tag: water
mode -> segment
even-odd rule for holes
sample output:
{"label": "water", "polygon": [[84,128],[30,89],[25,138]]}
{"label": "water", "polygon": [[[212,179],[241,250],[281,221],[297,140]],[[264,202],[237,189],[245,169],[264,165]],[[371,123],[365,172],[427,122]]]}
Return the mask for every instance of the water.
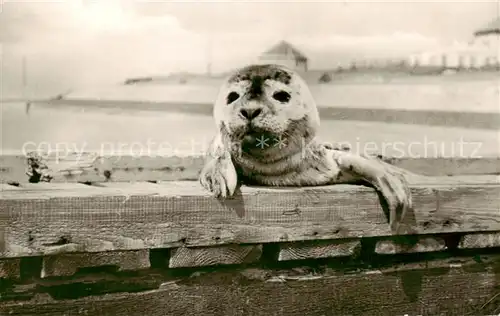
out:
{"label": "water", "polygon": [[[439,81],[435,78],[417,78],[410,82],[408,78],[404,81],[387,84],[381,84],[367,83],[363,84],[341,83],[335,83],[324,85],[311,84],[310,89],[315,98],[318,105],[326,107],[372,108],[418,110],[430,110],[493,113],[499,113],[500,91],[500,80],[474,80],[464,81],[448,79]],[[119,100],[142,100],[163,102],[212,103],[218,91],[218,85],[214,84],[210,85],[170,85],[151,84],[103,87],[98,89],[76,91],[68,95],[67,98],[86,99]]]}
{"label": "water", "polygon": [[[148,111],[109,109],[96,107],[86,108],[78,107],[56,108],[36,106],[26,116],[24,104],[16,103],[5,103],[2,110],[1,146],[3,153],[24,153],[28,151],[64,151],[69,152],[96,151],[102,154],[116,153],[139,155],[164,154],[189,155],[202,153],[215,131],[211,117],[204,115],[170,113],[165,111]],[[386,155],[420,157],[451,156],[484,157],[499,156],[499,132],[493,130],[434,127],[419,125],[391,124],[371,122],[341,121],[324,120],[319,133],[320,138],[328,142],[347,142],[355,151],[380,152]]]}
{"label": "water", "polygon": [[[116,108],[102,107],[99,100],[139,100],[190,103],[194,102],[205,103],[209,107],[217,92],[217,85],[191,86],[152,84],[148,85],[103,87],[98,90],[76,91],[70,94],[71,98],[96,100],[92,105],[67,107],[63,105],[55,107],[36,105],[32,107],[29,117],[25,113],[25,105],[18,103],[3,103],[2,108],[1,148],[4,153],[21,153],[32,150],[53,151],[97,151],[101,153],[150,154],[155,152],[181,155],[198,154],[204,151],[214,133],[214,125],[210,116],[191,113],[173,113],[164,110],[163,106],[157,107],[157,111],[140,111],[144,104],[127,105],[127,109],[119,108],[120,102],[115,102]],[[361,84],[336,83],[327,85],[311,85],[311,90],[318,104],[323,107],[368,108],[419,110],[432,110],[460,112],[500,113],[499,80],[461,80],[426,78],[415,82],[403,81],[397,83]],[[480,129],[399,124],[378,122],[338,121],[323,119],[319,135],[324,141],[349,143],[356,151],[375,151],[397,156],[499,156],[499,131],[494,129]],[[466,114],[463,118],[477,119],[477,116]],[[481,127],[482,122],[473,126]]]}

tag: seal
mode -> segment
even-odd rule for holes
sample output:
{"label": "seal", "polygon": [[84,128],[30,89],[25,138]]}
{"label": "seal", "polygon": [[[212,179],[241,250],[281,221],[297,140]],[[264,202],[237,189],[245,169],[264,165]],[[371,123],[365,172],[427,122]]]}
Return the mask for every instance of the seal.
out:
{"label": "seal", "polygon": [[280,65],[267,64],[263,65],[251,65],[237,70],[227,77],[221,87],[213,108],[213,116],[216,127],[216,135],[209,146],[199,180],[202,186],[218,198],[224,198],[232,196],[240,185],[284,186],[312,186],[342,184],[351,184],[368,186],[374,188],[378,194],[392,230],[397,231],[401,221],[411,207],[412,200],[404,170],[385,162],[380,158],[362,154],[355,154],[346,149],[320,142],[316,136],[320,123],[319,115],[316,104],[306,83],[295,71]]}

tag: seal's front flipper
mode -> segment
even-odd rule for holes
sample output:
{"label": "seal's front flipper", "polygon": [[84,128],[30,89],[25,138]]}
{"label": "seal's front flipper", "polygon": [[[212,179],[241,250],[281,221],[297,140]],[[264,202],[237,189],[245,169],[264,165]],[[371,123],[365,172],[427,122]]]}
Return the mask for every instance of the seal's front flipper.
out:
{"label": "seal's front flipper", "polygon": [[388,217],[392,232],[402,232],[400,224],[405,218],[407,214],[412,213],[412,201],[411,192],[404,175],[399,169],[380,160],[372,158],[344,152],[339,152],[336,159],[340,169],[344,172],[351,174],[360,180],[368,183],[376,190],[381,199],[381,203]]}
{"label": "seal's front flipper", "polygon": [[237,178],[236,171],[232,162],[231,159],[227,159],[223,157],[219,157],[210,160],[206,163],[200,174],[200,182],[204,188],[211,192],[217,197],[225,198],[234,194],[237,184]]}
{"label": "seal's front flipper", "polygon": [[237,186],[237,175],[230,153],[226,151],[223,144],[216,138],[212,143],[206,158],[205,164],[199,176],[199,181],[204,188],[212,193],[215,197],[222,198],[228,197],[233,195]]}

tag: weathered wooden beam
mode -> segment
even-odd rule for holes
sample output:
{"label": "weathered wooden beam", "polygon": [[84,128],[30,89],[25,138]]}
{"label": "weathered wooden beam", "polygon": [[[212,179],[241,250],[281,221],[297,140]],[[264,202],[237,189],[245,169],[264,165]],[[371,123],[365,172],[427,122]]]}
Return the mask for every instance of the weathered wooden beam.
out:
{"label": "weathered wooden beam", "polygon": [[149,250],[144,249],[137,251],[110,251],[94,253],[69,253],[45,256],[42,259],[42,264],[41,277],[44,278],[58,276],[70,276],[76,273],[80,268],[92,268],[106,266],[116,267],[117,271],[138,270],[150,268],[149,254]]}
{"label": "weathered wooden beam", "polygon": [[419,263],[402,263],[377,270],[360,269],[355,274],[329,268],[311,275],[310,271],[250,269],[241,271],[231,270],[209,272],[178,280],[166,280],[157,289],[133,293],[119,293],[73,299],[54,300],[50,298],[19,302],[0,303],[0,314],[5,315],[101,315],[187,315],[256,316],[279,315],[287,316],[356,315],[496,315],[500,310],[500,297],[498,293],[500,261],[498,256],[482,256],[481,260],[460,257],[441,260],[423,261]]}
{"label": "weathered wooden beam", "polygon": [[409,253],[420,253],[442,251],[447,249],[446,243],[443,238],[434,236],[430,237],[426,236],[418,236],[415,241],[409,240],[405,240],[405,242],[397,242],[393,240],[382,240],[377,242],[375,248],[375,253],[380,254],[386,254]]}
{"label": "weathered wooden beam", "polygon": [[351,240],[347,241],[341,240],[336,242],[328,241],[300,242],[296,243],[283,243],[279,245],[280,248],[278,256],[279,261],[297,260],[308,259],[342,257],[355,255],[357,251],[360,251],[361,247],[361,240]]}
{"label": "weathered wooden beam", "polygon": [[0,280],[3,278],[16,279],[20,277],[20,259],[0,259]]}
{"label": "weathered wooden beam", "polygon": [[500,247],[500,232],[494,232],[490,233],[482,233],[468,234],[462,237],[459,243],[458,247],[461,249],[487,248]]}
{"label": "weathered wooden beam", "polygon": [[[104,156],[100,157],[95,153],[85,153],[69,155],[64,153],[43,156],[42,162],[47,165],[52,178],[51,182],[87,182],[94,183],[98,182],[157,181],[167,181],[196,180],[203,165],[203,157],[199,156],[130,156],[125,155],[119,156]],[[418,174],[433,176],[495,174],[500,174],[500,157],[466,158],[455,157],[457,158],[387,158],[393,164]],[[18,183],[27,182],[29,177],[26,175],[27,161],[26,157],[22,155],[0,155],[0,183]]]}
{"label": "weathered wooden beam", "polygon": [[262,245],[232,245],[228,246],[211,247],[189,248],[184,247],[172,249],[169,263],[169,267],[173,268],[184,267],[209,266],[214,265],[221,265],[240,264],[256,262],[261,258],[262,252]]}
{"label": "weathered wooden beam", "polygon": [[[169,182],[157,184],[136,182],[132,183],[107,183],[100,187],[72,183],[66,191],[65,184],[52,184],[48,183],[26,184],[0,192],[0,234],[3,238],[1,257],[7,258],[69,252],[95,252],[113,250],[127,250],[244,244],[354,238],[374,236],[393,236],[374,190],[365,187],[344,185],[296,188],[263,188],[243,186],[235,197],[222,201],[213,198],[196,182]],[[413,183],[412,188],[416,221],[410,229],[416,234],[434,234],[456,232],[485,232],[500,231],[500,185],[496,176],[452,179],[448,177],[422,180],[422,184]]]}

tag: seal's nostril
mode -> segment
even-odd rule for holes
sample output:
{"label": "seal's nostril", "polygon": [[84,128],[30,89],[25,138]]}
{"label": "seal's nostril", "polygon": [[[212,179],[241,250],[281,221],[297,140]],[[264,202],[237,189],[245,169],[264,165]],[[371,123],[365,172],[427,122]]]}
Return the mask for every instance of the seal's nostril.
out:
{"label": "seal's nostril", "polygon": [[247,119],[249,119],[249,112],[248,114],[247,110],[243,109],[241,109],[240,112],[243,117]]}
{"label": "seal's nostril", "polygon": [[241,109],[240,112],[242,116],[248,120],[251,120],[259,116],[262,111],[263,110],[259,108],[257,109]]}
{"label": "seal's nostril", "polygon": [[257,117],[262,111],[261,109],[255,109],[251,114],[251,118],[249,119],[253,119]]}

